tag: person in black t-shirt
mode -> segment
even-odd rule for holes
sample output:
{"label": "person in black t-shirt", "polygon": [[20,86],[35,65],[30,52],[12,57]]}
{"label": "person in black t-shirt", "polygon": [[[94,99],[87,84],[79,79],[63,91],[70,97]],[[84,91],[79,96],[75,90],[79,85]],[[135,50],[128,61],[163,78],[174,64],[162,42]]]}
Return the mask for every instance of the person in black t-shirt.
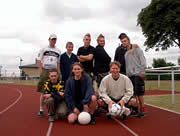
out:
{"label": "person in black t-shirt", "polygon": [[[120,44],[116,49],[115,54],[114,61],[116,61],[120,62],[121,65],[120,72],[121,73],[126,75],[126,70],[125,57],[124,56],[127,50],[127,49],[126,45],[122,44]],[[124,33],[121,33],[118,38],[120,39],[121,37],[128,36]]]}
{"label": "person in black t-shirt", "polygon": [[102,79],[107,75],[108,75],[109,69],[110,71],[109,67],[110,61],[111,63],[111,59],[110,57],[107,53],[104,48],[105,44],[105,39],[103,35],[101,34],[100,34],[97,39],[97,42],[98,44],[95,49],[94,57],[95,63],[94,72],[97,77],[96,82],[97,82],[97,86],[99,87]]}
{"label": "person in black t-shirt", "polygon": [[85,35],[83,40],[84,44],[84,46],[83,46],[78,49],[77,56],[79,61],[80,61],[84,68],[84,71],[90,75],[90,77],[92,77],[93,67],[93,63],[94,51],[94,47],[90,45],[91,39],[91,37],[89,33]]}

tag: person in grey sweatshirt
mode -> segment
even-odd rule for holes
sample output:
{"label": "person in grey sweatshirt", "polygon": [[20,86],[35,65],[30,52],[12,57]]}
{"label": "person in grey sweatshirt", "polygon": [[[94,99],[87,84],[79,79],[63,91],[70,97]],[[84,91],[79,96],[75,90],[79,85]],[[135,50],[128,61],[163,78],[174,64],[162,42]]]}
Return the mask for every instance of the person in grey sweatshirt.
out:
{"label": "person in grey sweatshirt", "polygon": [[133,84],[134,88],[134,94],[139,102],[139,108],[140,108],[139,112],[138,117],[143,117],[145,115],[146,111],[146,109],[144,103],[145,86],[144,79],[145,77],[146,61],[144,54],[141,48],[136,44],[131,44],[130,41],[129,37],[126,35],[122,37],[120,37],[121,42],[127,46],[127,52],[125,53],[126,71],[126,75],[129,77]]}

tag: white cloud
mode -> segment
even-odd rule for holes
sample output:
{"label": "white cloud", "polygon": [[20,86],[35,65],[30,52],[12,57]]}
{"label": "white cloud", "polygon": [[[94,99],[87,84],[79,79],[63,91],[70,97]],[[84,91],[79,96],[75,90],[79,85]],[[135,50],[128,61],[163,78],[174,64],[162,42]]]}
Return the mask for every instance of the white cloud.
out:
{"label": "white cloud", "polygon": [[[101,1],[93,0],[84,0],[86,1],[78,0],[33,0],[29,1],[19,0],[14,1],[10,0],[5,1],[1,2],[0,9],[1,22],[0,25],[0,48],[1,52],[0,57],[0,65],[3,65],[3,72],[6,68],[9,71],[18,71],[19,61],[19,57],[23,57],[23,64],[30,64],[34,63],[35,59],[40,48],[44,47],[48,45],[48,38],[51,33],[57,34],[58,38],[57,42],[57,46],[63,53],[65,50],[65,45],[67,41],[71,41],[75,44],[74,53],[76,53],[78,48],[83,45],[83,36],[87,33],[91,33],[92,39],[91,45],[95,46],[97,45],[96,40],[97,36],[101,33],[105,35],[106,42],[105,49],[109,53],[113,60],[115,49],[117,48],[119,41],[117,37],[122,31],[128,34],[132,42],[133,43],[137,43],[142,49],[146,49],[143,45],[145,39],[143,35],[139,26],[137,28],[137,16],[141,9],[145,7],[150,3],[150,0],[138,0],[134,1],[130,0],[125,1],[111,0],[105,0]],[[151,65],[153,58],[166,57],[166,60],[175,63],[177,62],[176,57],[180,53],[176,47],[164,52],[156,52],[150,49],[149,52],[144,52],[147,59],[148,65]]]}

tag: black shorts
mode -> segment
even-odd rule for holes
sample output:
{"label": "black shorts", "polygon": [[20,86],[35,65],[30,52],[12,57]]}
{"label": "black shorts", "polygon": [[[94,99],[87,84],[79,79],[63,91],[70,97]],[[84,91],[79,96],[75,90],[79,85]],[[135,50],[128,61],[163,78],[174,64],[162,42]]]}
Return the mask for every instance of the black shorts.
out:
{"label": "black shorts", "polygon": [[145,86],[144,79],[143,79],[139,76],[132,76],[130,77],[129,77],[133,85],[134,89],[134,96],[143,96],[145,93]]}

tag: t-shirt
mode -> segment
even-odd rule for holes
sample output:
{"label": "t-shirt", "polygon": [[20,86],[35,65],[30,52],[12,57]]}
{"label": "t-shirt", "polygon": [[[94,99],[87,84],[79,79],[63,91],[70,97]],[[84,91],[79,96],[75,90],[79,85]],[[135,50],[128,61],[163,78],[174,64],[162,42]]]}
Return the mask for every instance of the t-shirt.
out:
{"label": "t-shirt", "polygon": [[[94,55],[94,47],[90,45],[89,46],[88,48],[84,48],[84,46],[79,48],[77,54],[77,56],[83,55],[87,55],[92,54]],[[93,72],[93,59],[88,61],[82,62],[80,63],[83,65],[85,72]]]}
{"label": "t-shirt", "polygon": [[81,80],[75,80],[75,102],[76,104],[80,104],[82,100],[81,86]]}
{"label": "t-shirt", "polygon": [[42,64],[42,67],[45,69],[57,69],[57,63],[60,63],[60,57],[61,53],[59,49],[55,47],[53,48],[49,46],[48,47],[42,48],[39,52],[37,60],[40,60]]}

